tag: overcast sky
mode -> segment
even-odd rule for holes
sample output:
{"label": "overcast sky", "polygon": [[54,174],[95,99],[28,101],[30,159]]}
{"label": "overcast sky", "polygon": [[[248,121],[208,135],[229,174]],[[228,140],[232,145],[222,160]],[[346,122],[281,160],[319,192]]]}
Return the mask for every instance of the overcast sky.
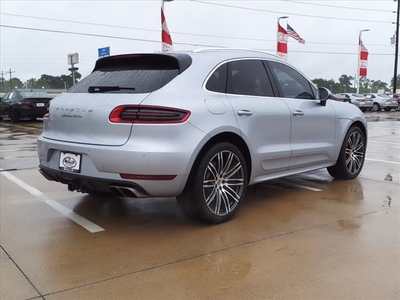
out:
{"label": "overcast sky", "polygon": [[[368,62],[368,78],[389,83],[394,73],[394,55],[395,47],[389,42],[395,31],[397,3],[392,0],[334,1],[281,0],[231,1],[176,0],[165,4],[165,15],[172,38],[175,51],[196,49],[211,46],[258,49],[276,54],[277,17],[290,16],[288,20],[280,20],[284,27],[287,21],[307,43],[301,44],[290,38],[288,45],[288,62],[298,68],[310,78],[338,79],[342,74],[354,76],[357,70],[358,35],[360,30],[367,29],[372,31],[362,33],[362,39],[370,54]],[[33,1],[0,0],[0,66],[0,71],[7,72],[11,69],[13,77],[17,77],[24,81],[46,74],[57,76],[68,73],[67,54],[78,52],[80,61],[77,66],[82,76],[87,76],[92,70],[98,55],[98,48],[110,46],[111,55],[124,53],[161,51],[161,34],[160,13],[161,1],[95,0],[78,1],[70,0]],[[4,73],[5,79],[9,79],[9,73]]]}

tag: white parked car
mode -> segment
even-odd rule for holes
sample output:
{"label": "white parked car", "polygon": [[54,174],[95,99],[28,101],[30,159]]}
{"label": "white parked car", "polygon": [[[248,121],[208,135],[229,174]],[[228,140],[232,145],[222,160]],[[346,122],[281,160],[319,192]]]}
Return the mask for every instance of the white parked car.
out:
{"label": "white parked car", "polygon": [[368,94],[364,94],[367,98],[373,101],[373,111],[379,111],[383,109],[386,111],[390,111],[392,109],[397,109],[398,105],[397,100],[394,98],[390,96],[385,94],[371,93],[366,93]]}
{"label": "white parked car", "polygon": [[373,101],[365,96],[360,94],[352,93],[339,93],[342,95],[346,97],[349,101],[351,103],[356,106],[362,111],[364,112],[368,110],[372,110],[373,106]]}
{"label": "white parked car", "polygon": [[256,51],[222,49],[218,50],[205,49],[189,52],[155,53],[118,55],[99,59],[92,73],[67,91],[52,100],[48,116],[44,119],[43,132],[38,139],[38,153],[41,173],[48,179],[67,185],[69,190],[89,193],[110,192],[121,197],[176,197],[180,206],[187,215],[209,223],[220,223],[228,220],[237,212],[245,197],[247,186],[272,179],[326,167],[333,178],[352,179],[358,176],[363,166],[367,142],[367,124],[363,113],[356,107],[343,102],[329,101],[329,90],[318,88],[300,72],[276,56]]}

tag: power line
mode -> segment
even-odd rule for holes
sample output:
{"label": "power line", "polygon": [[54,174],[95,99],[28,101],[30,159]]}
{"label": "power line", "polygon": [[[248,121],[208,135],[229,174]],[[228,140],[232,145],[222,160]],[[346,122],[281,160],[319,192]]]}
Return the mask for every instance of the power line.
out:
{"label": "power line", "polygon": [[[0,15],[12,16],[17,17],[35,19],[51,21],[71,23],[77,24],[90,25],[110,27],[123,29],[136,30],[155,32],[159,33],[160,30],[149,29],[115,25],[111,25],[99,23],[83,22],[70,20],[60,19],[47,18],[24,15],[11,14],[5,13],[0,13]],[[215,35],[204,34],[192,33],[183,32],[171,31],[172,34],[179,34],[193,36],[209,37],[213,38],[224,39],[247,40],[248,41],[270,42],[274,42],[277,40],[267,39],[245,38],[244,37]],[[349,45],[353,46],[358,43],[339,43],[315,42],[311,42],[307,41],[307,44],[332,45]],[[384,44],[369,44],[369,46],[391,46]],[[109,36],[98,35],[101,37],[107,37]],[[184,44],[187,45],[196,45],[194,44]],[[198,44],[202,47],[203,45]],[[8,25],[3,25],[6,27]]]}
{"label": "power line", "polygon": [[383,12],[388,13],[395,13],[395,11],[387,10],[376,9],[360,8],[351,7],[339,6],[324,4],[311,3],[299,1],[287,0],[281,0],[281,1],[293,3],[300,4],[308,5],[325,7],[336,8],[352,10],[363,11]]}
{"label": "power line", "polygon": [[[136,41],[156,43],[160,43],[160,41],[158,40],[143,39],[133,38],[114,36],[103,35],[87,33],[77,32],[65,31],[45,29],[29,27],[12,26],[0,24],[0,27],[10,28],[14,29],[27,30],[43,32],[48,32],[62,34],[66,34],[84,36],[96,37],[116,39]],[[305,51],[293,50],[290,52],[305,53],[312,53],[327,54],[352,55],[357,53],[347,52],[335,52],[313,51]],[[205,47],[221,47],[217,45],[203,44],[195,44],[179,42],[174,42],[174,44],[184,45],[191,46],[200,47],[198,46]],[[371,53],[368,55],[392,55],[394,54],[380,53]],[[277,50],[275,49],[262,49],[265,51],[269,51],[274,52]],[[355,44],[350,44],[353,45]]]}
{"label": "power line", "polygon": [[[61,22],[78,24],[99,26],[123,29],[134,30],[138,30],[151,32],[155,32],[159,33],[160,30],[147,29],[143,28],[131,27],[126,26],[112,25],[101,23],[97,23],[77,21],[71,20],[50,18],[16,14],[0,13],[0,15],[4,15],[9,16],[26,18],[43,20]],[[254,41],[267,42],[265,41],[275,42],[276,40],[269,39],[249,38],[233,36],[210,35],[204,34],[189,33],[181,32],[171,31],[172,34],[177,34],[193,36],[208,37],[222,39],[228,39],[243,40]],[[334,45],[354,45],[358,43],[341,43],[319,42],[313,42],[307,41],[308,44]],[[370,44],[367,46],[386,46],[390,47],[390,45],[384,44]],[[281,1],[287,1],[283,0]]]}
{"label": "power line", "polygon": [[[97,37],[115,39],[138,41],[154,43],[160,43],[160,41],[158,40],[143,39],[135,38],[121,37],[105,35],[88,33],[76,32],[65,31],[57,30],[44,29],[29,27],[12,26],[0,24],[0,27],[11,28],[16,29],[27,30],[36,31],[47,32],[63,34],[70,34],[84,36]],[[211,45],[197,44],[185,43],[174,42],[174,44],[186,45],[195,46],[203,46],[214,47]]]}
{"label": "power line", "polygon": [[239,9],[254,11],[261,12],[266,12],[280,14],[299,16],[304,17],[308,17],[324,19],[343,20],[350,21],[367,23],[369,22],[374,23],[378,23],[393,24],[393,22],[389,21],[382,21],[363,19],[353,19],[349,18],[333,17],[322,16],[312,15],[303,14],[279,11],[250,8],[246,7],[229,5],[227,4],[213,3],[205,1],[193,0],[188,0],[193,2],[211,5]]}

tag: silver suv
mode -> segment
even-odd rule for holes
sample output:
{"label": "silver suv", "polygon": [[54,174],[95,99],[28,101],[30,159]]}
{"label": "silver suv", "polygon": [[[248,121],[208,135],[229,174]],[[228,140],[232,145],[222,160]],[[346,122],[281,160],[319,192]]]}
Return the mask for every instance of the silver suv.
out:
{"label": "silver suv", "polygon": [[237,212],[245,197],[247,186],[271,179],[327,167],[329,172],[335,178],[350,179],[357,177],[363,166],[366,148],[367,126],[364,116],[356,107],[338,101],[327,101],[330,92],[324,88],[318,88],[300,72],[277,57],[263,52],[240,50],[204,50],[191,52],[130,54],[106,57],[98,60],[92,73],[67,91],[52,100],[48,116],[44,120],[43,132],[38,139],[38,154],[40,162],[40,171],[47,179],[65,184],[69,190],[93,194],[110,192],[119,197],[176,197],[180,206],[188,216],[210,223],[220,223],[228,220]]}

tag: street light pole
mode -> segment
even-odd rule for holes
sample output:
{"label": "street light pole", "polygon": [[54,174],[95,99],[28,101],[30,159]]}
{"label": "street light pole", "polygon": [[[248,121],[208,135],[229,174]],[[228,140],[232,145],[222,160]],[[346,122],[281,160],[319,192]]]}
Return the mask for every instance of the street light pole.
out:
{"label": "street light pole", "polygon": [[369,31],[371,30],[369,29],[364,29],[359,31],[359,45],[358,49],[357,66],[357,94],[359,94],[360,78],[360,62],[361,44],[361,40],[362,32]]}
{"label": "street light pole", "polygon": [[397,71],[398,57],[399,39],[399,18],[400,4],[400,0],[397,0],[397,9],[396,28],[396,36],[395,55],[394,69],[393,86],[393,93],[396,93],[397,89]]}

